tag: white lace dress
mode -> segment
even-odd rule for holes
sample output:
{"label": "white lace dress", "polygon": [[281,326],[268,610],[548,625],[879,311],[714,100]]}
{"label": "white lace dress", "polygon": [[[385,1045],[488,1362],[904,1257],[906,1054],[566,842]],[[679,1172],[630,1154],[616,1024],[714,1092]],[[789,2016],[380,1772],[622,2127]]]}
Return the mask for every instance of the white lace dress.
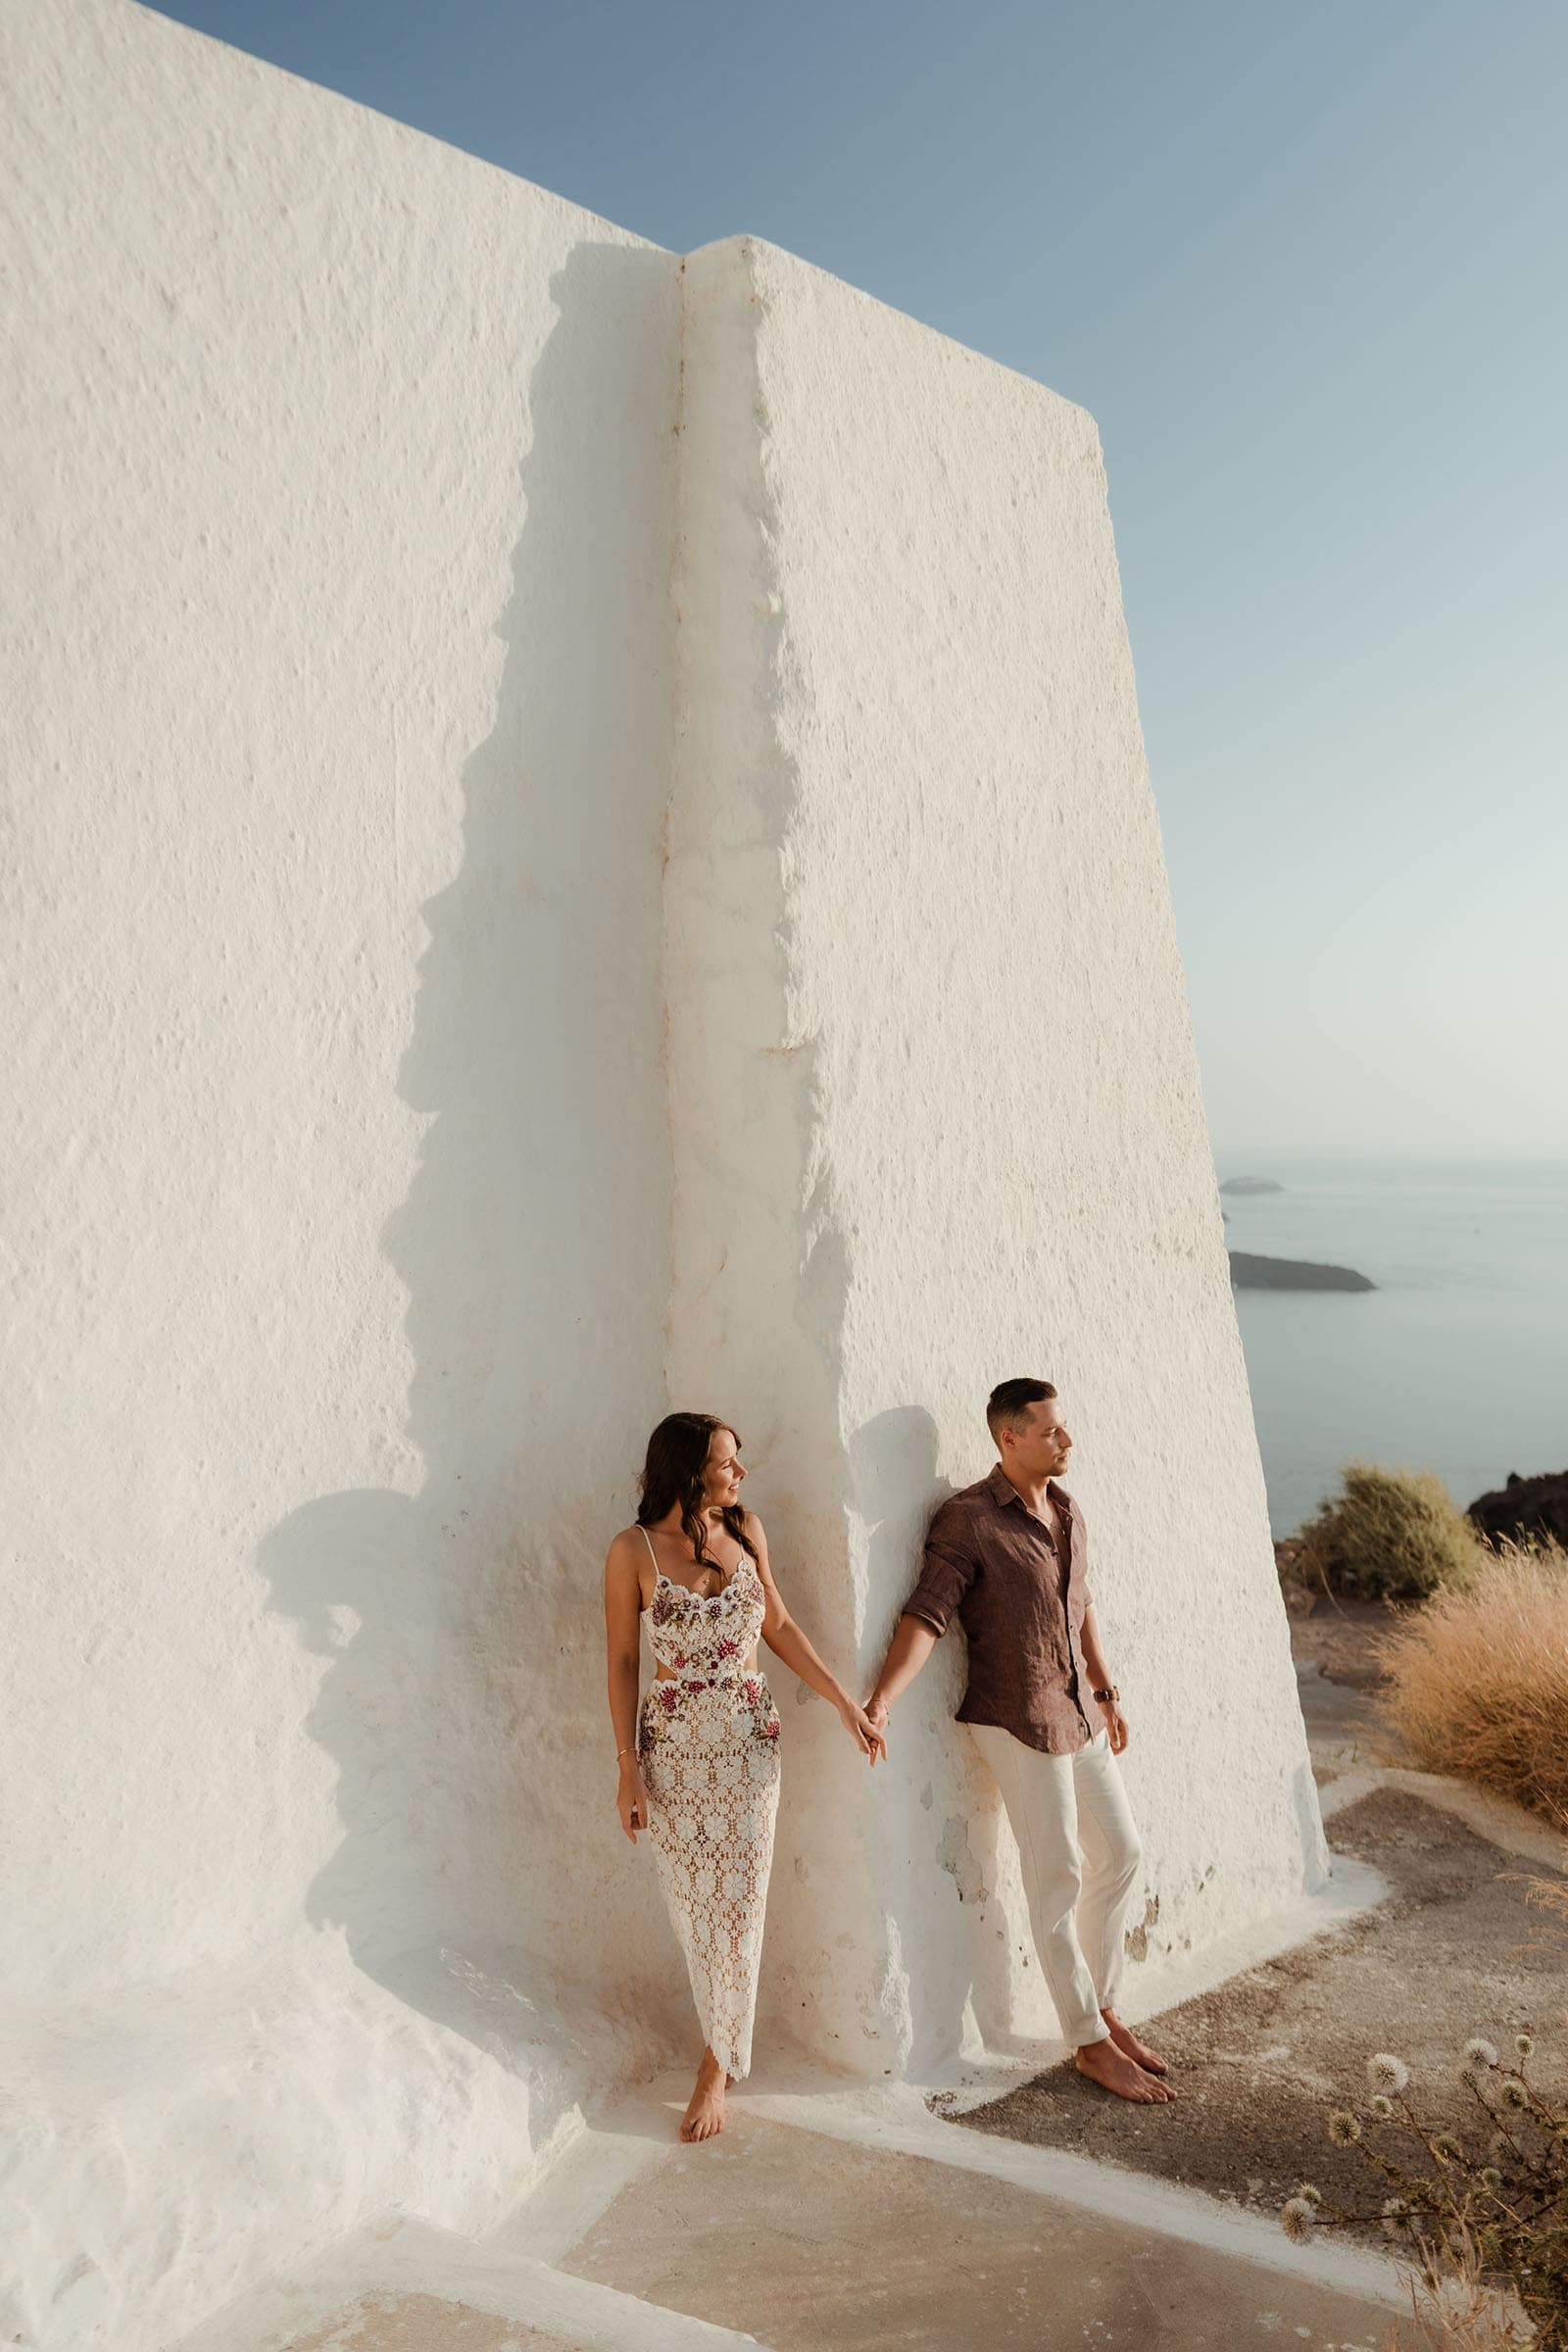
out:
{"label": "white lace dress", "polygon": [[747,1556],[717,1595],[701,1597],[659,1571],[647,1619],[654,1655],[674,1677],[655,1682],[644,1695],[639,1716],[639,1756],[650,1804],[650,1830],[662,1889],[682,1948],[706,2042],[727,2073],[739,2079],[748,2072],[780,1777],[779,1717],[761,1676],[742,1673],[742,1662],[758,1642],[765,1613],[765,1593],[756,1564]]}

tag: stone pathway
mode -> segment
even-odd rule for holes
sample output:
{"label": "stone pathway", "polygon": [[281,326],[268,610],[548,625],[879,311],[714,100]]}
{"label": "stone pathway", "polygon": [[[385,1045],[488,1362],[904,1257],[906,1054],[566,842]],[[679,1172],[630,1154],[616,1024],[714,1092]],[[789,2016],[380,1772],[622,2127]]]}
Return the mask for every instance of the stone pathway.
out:
{"label": "stone pathway", "polygon": [[776,2352],[1023,2352],[1083,2343],[1106,2352],[1242,2352],[1246,2345],[1377,2343],[1389,2316],[1381,2305],[997,2178],[917,2155],[833,2138],[742,2113],[712,2147],[666,2158],[620,2193],[564,2262],[564,2269],[731,2328],[751,2330]]}
{"label": "stone pathway", "polygon": [[1204,2200],[938,2122],[909,2089],[850,2090],[828,2082],[735,2101],[726,2133],[698,2150],[674,2139],[685,2084],[669,2082],[588,2130],[512,2221],[481,2246],[410,2224],[272,2286],[267,2297],[201,2329],[184,2352],[698,2352],[754,2345],[786,2352],[1042,2352],[1080,2343],[1103,2352],[1235,2352],[1292,2342],[1325,2352],[1377,2352],[1397,2300],[1388,2263],[1340,2249],[1293,2249],[1272,2227],[1218,2217]]}

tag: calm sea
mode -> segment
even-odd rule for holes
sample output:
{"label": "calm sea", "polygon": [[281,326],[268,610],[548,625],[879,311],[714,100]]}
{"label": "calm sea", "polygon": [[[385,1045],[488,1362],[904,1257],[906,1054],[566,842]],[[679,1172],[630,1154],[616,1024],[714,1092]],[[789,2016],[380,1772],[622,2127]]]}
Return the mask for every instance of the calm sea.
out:
{"label": "calm sea", "polygon": [[1568,1165],[1269,1158],[1219,1161],[1218,1176],[1268,1175],[1287,1187],[1281,1194],[1222,1198],[1232,1249],[1348,1265],[1380,1286],[1369,1294],[1235,1294],[1275,1535],[1290,1534],[1337,1485],[1343,1463],[1357,1458],[1437,1471],[1461,1507],[1508,1476],[1568,1469]]}

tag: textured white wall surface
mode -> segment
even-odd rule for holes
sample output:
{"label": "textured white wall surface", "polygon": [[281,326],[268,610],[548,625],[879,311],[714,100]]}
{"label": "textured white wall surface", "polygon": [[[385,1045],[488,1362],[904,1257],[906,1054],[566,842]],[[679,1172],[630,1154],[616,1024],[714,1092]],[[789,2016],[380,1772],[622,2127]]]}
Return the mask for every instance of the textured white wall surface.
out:
{"label": "textured white wall surface", "polygon": [[677,261],[538,190],[142,11],[106,0],[44,0],[5,14],[6,207],[15,234],[5,347],[7,843],[1,872],[7,1084],[3,1519],[13,1548],[0,1772],[8,1820],[0,1972],[28,2054],[7,2208],[31,2207],[16,2332],[65,2352],[164,2342],[289,2232],[329,2236],[374,2210],[435,2196],[453,2222],[496,2211],[583,2072],[627,2063],[678,2009],[661,1904],[606,1804],[600,1566],[662,1394],[670,1162],[660,1065],[660,830],[669,790]]}
{"label": "textured white wall surface", "polygon": [[[846,1680],[871,1669],[911,1579],[930,1502],[987,1467],[982,1398],[1005,1373],[1043,1371],[1064,1391],[1102,1618],[1136,1727],[1128,1770],[1148,1839],[1148,1952],[1205,1942],[1315,1880],[1322,1864],[1125,638],[1096,433],[1084,413],[771,249],[740,239],[686,265],[535,189],[119,0],[43,0],[4,19],[5,205],[17,227],[3,396],[15,544],[5,573],[6,1430],[14,1686],[0,1714],[7,1854],[5,2061],[21,2118],[0,2158],[13,2212],[0,2328],[38,2352],[151,2352],[281,2257],[397,2207],[468,2229],[497,2215],[571,2103],[691,2039],[687,1991],[645,1850],[627,1848],[611,1812],[598,1575],[651,1423],[670,1402],[709,1405],[739,1422],[787,1595]],[[954,1639],[896,1717],[893,1770],[867,1775],[835,1722],[774,1668],[788,1749],[762,1999],[762,2032],[877,2077],[986,2036],[1054,2031],[1024,1959],[1011,1847],[951,1707],[961,1677]]]}
{"label": "textured white wall surface", "polygon": [[[916,1569],[921,1528],[935,1499],[990,1467],[983,1402],[997,1379],[1029,1372],[1056,1383],[1077,1444],[1070,1482],[1088,1513],[1092,1592],[1136,1734],[1125,1767],[1150,1852],[1137,1949],[1152,1958],[1206,1943],[1322,1880],[1327,1864],[1291,1665],[1156,820],[1146,772],[1097,432],[1085,412],[767,246],[742,239],[690,257],[685,272],[679,765],[666,906],[676,1195],[672,1381],[739,1421],[779,1502],[779,1572],[839,1665],[873,1670]],[[894,1769],[859,1779],[839,1725],[808,1706],[791,1748],[765,1993],[773,2020],[856,2065],[920,2065],[975,2034],[1054,2033],[993,1785],[952,1713],[963,1677],[955,1634],[894,1719]]]}

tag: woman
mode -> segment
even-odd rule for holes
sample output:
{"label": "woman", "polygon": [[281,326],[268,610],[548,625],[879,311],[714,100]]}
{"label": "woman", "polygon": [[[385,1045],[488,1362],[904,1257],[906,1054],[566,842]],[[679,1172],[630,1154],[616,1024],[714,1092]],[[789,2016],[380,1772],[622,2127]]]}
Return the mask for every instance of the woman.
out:
{"label": "woman", "polygon": [[[881,1733],[821,1661],[779,1598],[760,1521],[740,1505],[740,1442],[729,1427],[708,1414],[674,1413],[661,1422],[649,1440],[636,1524],[615,1537],[605,1565],[610,1707],[617,1745],[619,1819],[631,1842],[647,1828],[653,1843],[661,1886],[684,1953],[706,2046],[679,2136],[696,2142],[723,2129],[725,2088],[749,2070],[764,1907],[779,1789],[779,1716],[755,1665],[758,1636],[807,1684],[831,1701],[861,1753],[873,1764],[886,1746]],[[640,1619],[646,1610],[657,1677],[638,1710]]]}

